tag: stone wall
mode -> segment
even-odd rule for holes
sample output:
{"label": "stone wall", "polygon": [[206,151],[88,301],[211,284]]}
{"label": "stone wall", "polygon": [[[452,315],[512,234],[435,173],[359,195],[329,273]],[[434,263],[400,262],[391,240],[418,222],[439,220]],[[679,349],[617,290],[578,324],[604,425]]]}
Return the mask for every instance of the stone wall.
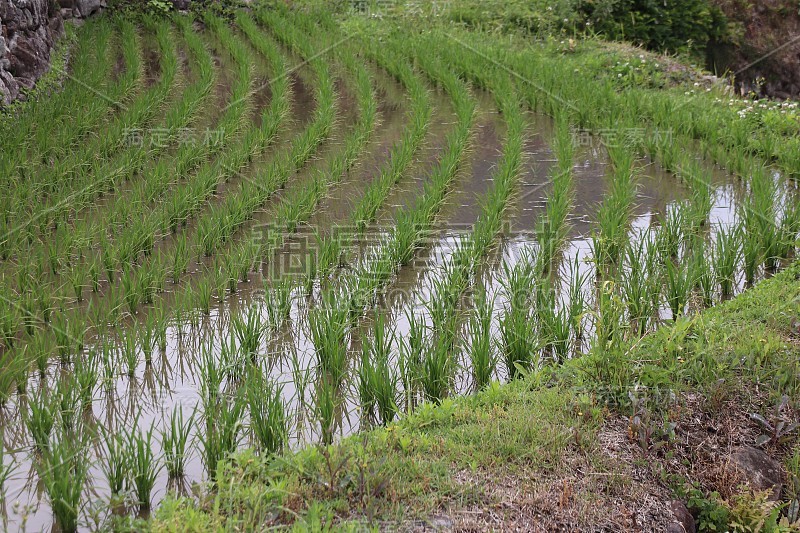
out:
{"label": "stone wall", "polygon": [[18,98],[23,89],[30,89],[49,67],[51,51],[57,39],[63,33],[64,18],[80,18],[89,16],[102,9],[101,0],[0,0],[0,105],[6,105]]}

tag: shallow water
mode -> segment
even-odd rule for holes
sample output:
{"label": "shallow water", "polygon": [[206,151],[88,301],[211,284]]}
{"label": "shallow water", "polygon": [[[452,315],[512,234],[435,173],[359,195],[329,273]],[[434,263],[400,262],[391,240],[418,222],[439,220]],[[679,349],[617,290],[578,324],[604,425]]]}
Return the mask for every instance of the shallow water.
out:
{"label": "shallow water", "polygon": [[[210,316],[182,317],[168,325],[166,351],[156,350],[149,366],[140,355],[134,378],[126,377],[121,360],[112,380],[95,388],[91,409],[83,413],[88,426],[156,428],[154,448],[161,454],[160,431],[175,408],[182,408],[185,416],[200,417],[201,389],[198,362],[204,346],[213,341],[211,349],[217,359],[221,358],[220,340],[229,338],[231,316],[256,305],[264,323],[269,319],[263,301],[263,283],[255,274],[249,283],[241,284],[236,293],[214,303]],[[492,175],[502,155],[504,127],[488,96],[482,95],[471,149],[440,214],[432,236],[408,267],[402,269],[379,300],[378,310],[386,314],[398,338],[408,333],[408,312],[432,324],[425,303],[435,296],[430,288],[480,214],[481,198],[490,188]],[[536,249],[534,229],[546,206],[549,172],[555,161],[550,145],[554,126],[548,117],[530,115],[524,167],[516,197],[507,211],[505,230],[476,280],[494,297],[494,333],[508,298],[503,289],[502,263],[515,264],[526,250]],[[308,311],[318,304],[318,286],[310,298],[295,289],[289,322],[262,338],[259,361],[271,380],[283,386],[282,396],[292,416],[291,445],[297,447],[320,441],[318,426],[310,419],[315,353],[308,326]],[[327,231],[331,225],[347,221],[353,204],[387,158],[389,147],[401,137],[405,107],[398,84],[378,75],[381,121],[366,156],[323,203],[311,220],[279,250],[270,263],[289,266],[292,272],[303,272],[314,230]],[[14,475],[6,483],[6,526],[11,529],[41,530],[50,528],[51,512],[34,470],[30,437],[19,413],[25,409],[24,396],[15,396],[2,412],[7,463],[15,461]],[[608,159],[603,147],[578,148],[574,166],[575,202],[570,218],[571,230],[555,280],[561,305],[565,305],[564,290],[571,282],[567,265],[577,258],[578,272],[591,277],[591,236],[597,208],[607,190]],[[349,261],[355,264],[383,244],[397,210],[414,201],[444,145],[442,141],[454,122],[443,96],[436,94],[434,119],[425,149],[413,171],[396,188],[365,241],[354,248]],[[658,222],[670,207],[686,198],[687,191],[676,178],[653,163],[639,161],[640,173],[631,230],[633,240]],[[737,223],[736,206],[744,193],[739,181],[706,164],[715,189],[709,231]],[[91,485],[83,501],[107,501],[109,491],[96,458],[103,444],[95,441],[89,451]],[[336,436],[348,435],[362,428],[355,389],[346,391]],[[313,111],[313,95],[300,76],[293,78],[293,116],[303,125]],[[182,489],[206,479],[196,433],[202,428],[196,423]],[[369,332],[375,314],[371,311],[358,323],[349,339],[353,361],[359,353],[361,337]],[[290,188],[302,187],[312,171],[322,169],[341,133],[332,139],[330,148],[291,182]],[[53,364],[44,380],[32,379],[28,390],[52,389],[62,369]],[[171,487],[165,472],[160,472],[152,497],[156,506]],[[82,513],[84,528],[103,521],[106,510],[85,508]],[[465,364],[457,376],[454,393],[467,393],[472,387]],[[275,200],[243,232],[271,221]],[[297,384],[293,357],[305,377]],[[345,103],[346,118],[341,125],[348,125],[354,116]],[[192,264],[194,272],[209,266],[207,260]],[[267,104],[268,93],[256,101],[259,107]],[[251,444],[243,438],[241,447]],[[593,288],[586,287],[589,298]]]}

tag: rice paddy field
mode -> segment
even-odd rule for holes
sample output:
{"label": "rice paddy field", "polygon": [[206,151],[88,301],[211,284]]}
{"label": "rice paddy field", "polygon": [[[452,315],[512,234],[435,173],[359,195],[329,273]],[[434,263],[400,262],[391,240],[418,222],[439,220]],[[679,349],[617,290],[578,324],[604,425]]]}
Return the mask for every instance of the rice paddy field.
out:
{"label": "rice paddy field", "polygon": [[11,530],[107,528],[119,516],[147,517],[170,493],[189,497],[215,481],[226,458],[247,449],[260,458],[274,458],[392,423],[422,409],[590,355],[601,357],[739,295],[794,262],[800,231],[800,125],[796,103],[745,99],[687,68],[673,81],[675,60],[627,47],[573,39],[536,41],[451,25],[367,15],[338,18],[324,12],[273,6],[168,18],[101,16],[72,31],[64,52],[70,74],[50,97],[23,103],[1,123],[0,188],[0,416],[4,528]]}

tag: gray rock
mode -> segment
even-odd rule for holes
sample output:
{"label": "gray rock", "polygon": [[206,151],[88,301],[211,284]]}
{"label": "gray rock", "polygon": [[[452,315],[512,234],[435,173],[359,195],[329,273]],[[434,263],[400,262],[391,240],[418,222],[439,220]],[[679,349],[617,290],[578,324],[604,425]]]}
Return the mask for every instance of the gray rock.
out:
{"label": "gray rock", "polygon": [[[3,92],[4,102],[6,104],[15,99],[16,99],[19,94],[19,86],[13,76],[4,70],[0,70],[0,86],[2,86],[1,92]],[[8,102],[4,101],[8,97]]]}
{"label": "gray rock", "polygon": [[772,491],[771,499],[776,500],[780,499],[784,478],[781,464],[762,450],[754,447],[741,447],[733,450],[727,459],[726,463],[730,473],[737,476],[741,481],[745,482],[753,489],[759,491],[768,490]]}
{"label": "gray rock", "polygon": [[81,17],[85,18],[90,16],[101,10],[102,6],[101,4],[101,0],[76,0],[75,6],[79,12]]}
{"label": "gray rock", "polygon": [[6,87],[4,82],[0,79],[0,105],[6,105],[10,104],[13,99],[11,94],[7,87]]}

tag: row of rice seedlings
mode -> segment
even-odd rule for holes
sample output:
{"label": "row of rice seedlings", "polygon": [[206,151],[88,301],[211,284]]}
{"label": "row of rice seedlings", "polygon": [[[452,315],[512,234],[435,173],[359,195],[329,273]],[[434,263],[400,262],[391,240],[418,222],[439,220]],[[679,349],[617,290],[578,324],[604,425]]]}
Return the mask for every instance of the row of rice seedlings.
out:
{"label": "row of rice seedlings", "polygon": [[345,53],[340,56],[348,71],[354,73],[359,119],[354,129],[344,140],[344,146],[332,160],[325,171],[315,176],[311,185],[286,198],[277,209],[275,218],[281,222],[282,229],[273,230],[267,239],[263,240],[259,254],[261,258],[268,258],[283,244],[285,236],[294,232],[300,223],[307,221],[321,201],[328,193],[331,187],[340,182],[342,178],[355,164],[370,140],[376,124],[377,104],[370,76],[363,65],[357,63],[351,53]]}
{"label": "row of rice seedlings", "polygon": [[607,275],[612,274],[615,268],[620,265],[629,237],[630,222],[636,193],[636,186],[633,155],[626,147],[608,146],[608,152],[612,167],[612,173],[610,185],[610,191],[598,208],[597,223],[597,229],[592,235],[593,258],[599,275]]}
{"label": "row of rice seedlings", "polygon": [[428,90],[407,62],[390,49],[385,47],[377,47],[371,41],[367,47],[367,53],[382,68],[397,79],[408,91],[412,105],[407,114],[409,127],[405,129],[402,139],[392,147],[387,162],[381,169],[378,175],[370,182],[363,195],[354,206],[348,226],[354,229],[354,233],[345,233],[334,228],[325,236],[318,235],[315,274],[322,280],[328,278],[337,267],[341,266],[344,250],[373,222],[393,187],[397,185],[413,163],[415,154],[418,153],[429,127],[432,110]]}
{"label": "row of rice seedlings", "polygon": [[393,274],[412,259],[415,251],[429,231],[442,204],[450,190],[453,181],[464,160],[464,154],[470,138],[475,114],[476,104],[465,84],[439,59],[422,53],[421,49],[409,44],[404,44],[406,52],[418,60],[423,71],[436,83],[441,84],[452,98],[457,118],[455,129],[449,134],[444,152],[431,174],[415,204],[399,211],[387,243],[376,250],[374,256],[352,271],[343,274],[339,279],[339,284],[348,294],[345,299],[350,305],[349,314],[352,322],[360,317],[366,308],[374,303],[377,292],[389,282]]}
{"label": "row of rice seedlings", "polygon": [[[72,210],[87,204],[79,197],[92,172],[86,170],[86,162],[96,155],[101,162],[120,146],[126,128],[144,113],[150,111],[151,103],[156,95],[146,91],[137,98],[127,101],[124,110],[114,118],[101,136],[94,137],[91,141],[56,161],[54,166],[43,169],[15,187],[15,204],[25,206],[19,195],[24,195],[30,199],[40,198],[29,206],[24,216],[37,221],[40,227],[46,227],[53,222],[57,224],[64,219],[67,209]],[[121,23],[123,38],[123,51],[126,57],[126,62],[134,66],[136,70],[128,71],[123,75],[130,78],[125,84],[125,92],[119,93],[119,97],[135,92],[133,88],[141,82],[142,72],[142,60],[135,29],[129,21]],[[160,45],[168,47],[158,53],[163,55],[167,49],[171,49],[171,43],[164,41],[163,36],[156,35]],[[173,70],[164,74],[168,79],[177,65],[177,59],[173,49],[171,53]],[[69,206],[65,205],[65,198],[69,200]],[[40,195],[44,195],[45,201],[41,201]],[[112,100],[116,94],[111,93]]]}
{"label": "row of rice seedlings", "polygon": [[[89,54],[96,66],[97,71],[87,71],[89,65],[84,65],[79,71],[87,77],[79,79],[81,83],[90,84],[89,89],[82,87],[71,92],[69,103],[77,107],[70,109],[61,108],[63,119],[58,124],[60,128],[52,130],[46,127],[38,127],[32,137],[35,142],[16,153],[10,152],[9,157],[16,171],[9,176],[16,190],[18,185],[30,185],[30,190],[36,192],[49,185],[42,178],[48,175],[48,166],[54,163],[58,166],[63,158],[70,158],[73,152],[87,153],[84,146],[76,142],[85,139],[88,133],[101,127],[103,121],[113,119],[114,114],[108,112],[114,107],[120,108],[136,93],[141,84],[144,72],[140,37],[133,22],[122,17],[115,20],[96,23],[93,30],[97,32],[96,41],[92,43],[92,47],[101,46],[95,54]],[[125,66],[116,81],[111,78],[111,69],[116,60],[114,54],[120,52]],[[117,27],[118,37],[113,39],[111,33],[112,25]],[[41,115],[42,124],[52,124],[46,115]],[[98,98],[94,90],[100,90],[108,98]],[[56,106],[66,106],[68,102],[56,102]],[[120,50],[113,45],[118,39]],[[37,207],[33,203],[28,207]],[[24,157],[31,157],[27,162]]]}
{"label": "row of rice seedlings", "polygon": [[[182,166],[181,171],[190,170],[182,161],[199,161],[199,153],[204,149],[191,143],[181,143],[178,153],[169,158],[158,159],[154,167],[148,173],[140,172],[150,160],[159,156],[195,118],[201,105],[210,95],[214,77],[213,64],[209,54],[198,35],[192,30],[189,21],[179,18],[177,22],[189,50],[198,74],[197,82],[183,88],[175,82],[174,71],[177,67],[175,52],[166,54],[162,59],[162,76],[159,81],[149,92],[159,95],[154,101],[162,101],[179,87],[183,89],[181,97],[166,110],[160,131],[164,133],[156,146],[151,146],[150,139],[145,139],[111,160],[97,172],[103,178],[90,192],[101,193],[114,191],[123,180],[128,181],[135,175],[146,175],[146,179],[131,190],[124,198],[119,197],[105,209],[99,212],[91,212],[73,223],[73,232],[86,231],[88,245],[97,240],[98,230],[103,240],[108,227],[115,228],[128,225],[130,221],[150,207],[152,202],[166,191],[174,176],[173,169]],[[123,128],[134,132],[142,129],[144,116],[132,120]],[[73,242],[73,246],[62,247],[62,255],[81,254],[83,250],[74,248],[82,242]],[[159,25],[158,34],[162,42],[172,37],[163,25]],[[111,258],[113,251],[105,239],[104,256]],[[159,107],[151,104],[147,113],[155,112]],[[148,244],[152,237],[147,237],[144,242]],[[127,254],[119,253],[120,257]]]}
{"label": "row of rice seedlings", "polygon": [[[94,20],[79,29],[67,27],[62,41],[53,57],[53,68],[69,69],[74,79],[64,78],[61,90],[40,99],[32,99],[15,104],[17,108],[22,108],[17,116],[26,115],[30,120],[16,121],[13,114],[0,124],[0,144],[8,149],[8,157],[0,160],[0,174],[3,186],[7,185],[7,179],[13,175],[12,170],[18,167],[24,156],[31,161],[47,161],[61,147],[69,147],[79,140],[82,128],[63,126],[85,117],[74,112],[82,102],[97,100],[96,96],[81,84],[79,80],[91,87],[103,88],[107,81],[111,79],[112,56],[117,50],[111,40],[113,29],[110,18],[92,19]],[[59,140],[52,131],[71,133],[63,133]]]}
{"label": "row of rice seedlings", "polygon": [[573,165],[574,149],[572,138],[566,118],[562,116],[556,118],[556,127],[553,148],[558,161],[550,175],[552,187],[546,203],[546,211],[541,217],[537,225],[536,235],[539,246],[537,260],[545,273],[549,273],[565,243],[569,232],[568,217],[574,201],[574,188],[572,170]]}
{"label": "row of rice seedlings", "polygon": [[532,298],[536,277],[537,257],[527,250],[514,266],[504,262],[502,284],[506,297],[504,308],[499,324],[498,351],[508,379],[512,380],[538,367],[540,343],[530,318],[530,310],[533,303]]}
{"label": "row of rice seedlings", "polygon": [[[209,257],[231,239],[236,230],[251,218],[253,212],[273,195],[275,191],[284,186],[290,175],[304,166],[322,143],[330,135],[337,114],[336,93],[333,80],[320,59],[316,58],[310,63],[317,76],[317,106],[314,119],[309,127],[295,138],[289,150],[281,154],[267,171],[264,182],[255,183],[247,181],[241,183],[239,191],[227,197],[223,204],[204,218],[199,244],[203,254]],[[278,36],[289,46],[303,48],[304,57],[312,57],[314,53],[299,43],[305,38],[294,27],[283,24],[270,13],[263,12],[262,22],[269,23]],[[284,214],[295,220],[304,214],[287,212],[295,206],[314,205],[321,199],[321,192],[318,188],[307,191],[311,196],[306,199],[293,199],[290,203],[292,207],[285,208]],[[353,144],[351,144],[336,165],[341,172],[350,166],[357,152],[353,152]]]}
{"label": "row of rice seedlings", "polygon": [[[431,308],[431,317],[437,334],[430,364],[425,367],[438,372],[444,362],[442,352],[448,351],[452,354],[457,345],[456,334],[459,327],[458,310],[461,304],[461,298],[471,285],[476,269],[488,252],[502,229],[502,215],[515,188],[521,166],[523,138],[525,124],[513,88],[508,84],[503,84],[501,106],[508,128],[503,157],[493,178],[493,185],[482,203],[483,209],[469,236],[460,244],[453,254],[452,260],[445,269],[442,282],[435,282],[429,307],[433,301],[439,303]],[[485,294],[479,293],[476,307],[472,313],[468,328],[468,337],[476,345],[468,344],[475,387],[479,389],[485,387],[491,380],[496,364],[490,333],[491,325],[491,307]],[[447,365],[452,370],[454,365]]]}

